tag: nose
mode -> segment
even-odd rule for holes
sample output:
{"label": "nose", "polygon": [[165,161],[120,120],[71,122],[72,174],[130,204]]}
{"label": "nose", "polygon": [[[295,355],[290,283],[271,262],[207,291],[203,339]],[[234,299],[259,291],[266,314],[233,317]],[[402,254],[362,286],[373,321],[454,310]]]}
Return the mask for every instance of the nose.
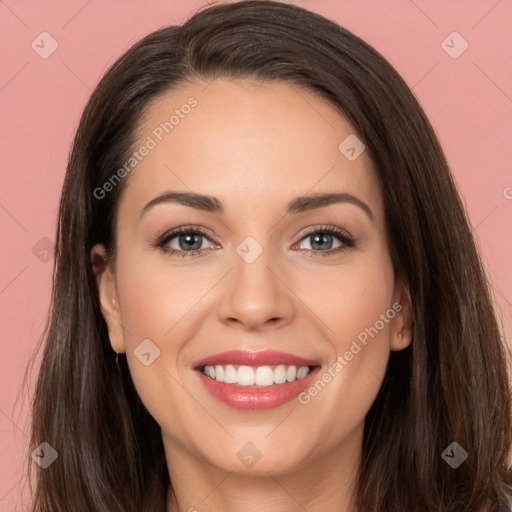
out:
{"label": "nose", "polygon": [[278,265],[276,259],[272,257],[270,250],[265,249],[255,261],[248,262],[235,253],[233,261],[234,267],[227,277],[218,309],[218,313],[221,321],[227,324],[238,325],[246,330],[260,330],[270,328],[282,327],[292,322],[296,311],[294,303],[294,294],[287,283],[286,272],[282,265]]}

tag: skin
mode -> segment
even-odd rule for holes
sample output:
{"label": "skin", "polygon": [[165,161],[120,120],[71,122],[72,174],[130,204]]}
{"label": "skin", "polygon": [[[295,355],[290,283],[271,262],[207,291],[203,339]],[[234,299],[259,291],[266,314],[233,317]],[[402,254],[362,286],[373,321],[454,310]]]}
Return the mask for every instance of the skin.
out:
{"label": "skin", "polygon": [[[354,129],[326,100],[286,83],[217,79],[212,82],[191,82],[155,100],[140,123],[136,147],[192,95],[199,103],[144,159],[129,176],[120,199],[116,229],[118,253],[114,263],[95,267],[102,310],[108,326],[112,349],[126,353],[130,371],[143,403],[161,427],[168,467],[179,507],[169,499],[168,511],[228,512],[356,510],[352,504],[356,471],[360,460],[364,419],[379,390],[391,350],[402,350],[411,340],[411,309],[406,287],[395,277],[386,238],[384,208],[380,188],[367,152],[350,162],[337,147]],[[306,406],[295,400],[270,411],[237,411],[211,398],[191,364],[207,356],[234,349],[261,350],[274,349],[321,362],[323,374],[349,347],[358,334],[371,326],[397,302],[403,307]],[[206,229],[200,256],[179,258],[154,247],[156,238],[173,228],[191,224]],[[302,213],[285,215],[285,205],[296,196],[337,191],[353,194],[370,207],[374,221],[357,205],[338,203]],[[216,214],[173,203],[157,204],[140,217],[143,206],[166,191],[193,192],[217,197],[225,206],[225,214]],[[303,231],[325,226],[341,227],[355,239],[355,246],[329,255],[321,254],[344,244],[334,236],[328,240],[333,246],[322,249],[314,245],[314,236],[301,236]],[[140,363],[133,351],[147,337],[160,349],[160,355],[149,367]],[[249,235],[264,249],[260,256],[249,265],[235,249]],[[248,441],[257,447],[262,458],[250,468],[242,464],[236,454]],[[178,235],[167,245],[185,251]],[[105,255],[100,244],[91,251],[95,260]]]}

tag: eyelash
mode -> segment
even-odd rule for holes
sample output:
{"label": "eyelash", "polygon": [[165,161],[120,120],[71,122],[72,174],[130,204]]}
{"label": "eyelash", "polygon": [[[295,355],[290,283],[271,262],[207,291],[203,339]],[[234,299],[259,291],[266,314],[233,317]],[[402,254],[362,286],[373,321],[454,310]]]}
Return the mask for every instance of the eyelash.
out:
{"label": "eyelash", "polygon": [[[209,239],[209,235],[199,228],[191,226],[184,226],[165,233],[159,237],[153,247],[160,249],[172,257],[192,257],[204,255],[205,249],[190,251],[185,251],[173,249],[169,249],[165,247],[167,243],[178,235],[185,234],[196,234]],[[339,253],[355,246],[355,239],[342,229],[330,226],[322,226],[302,235],[299,242],[311,236],[320,233],[336,236],[342,244],[340,247],[326,251],[319,251],[311,249],[303,249],[303,251],[312,252],[316,255],[320,255],[325,256]]]}

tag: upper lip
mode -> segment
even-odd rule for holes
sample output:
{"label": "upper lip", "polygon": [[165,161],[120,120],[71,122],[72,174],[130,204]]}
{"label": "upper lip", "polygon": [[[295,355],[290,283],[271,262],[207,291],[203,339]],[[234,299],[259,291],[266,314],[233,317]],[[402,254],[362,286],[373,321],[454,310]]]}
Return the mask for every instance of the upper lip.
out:
{"label": "upper lip", "polygon": [[287,353],[276,351],[267,350],[261,351],[234,350],[213,355],[195,362],[192,365],[195,369],[209,365],[223,365],[228,364],[254,366],[270,366],[282,364],[287,365],[294,365],[299,367],[310,366],[316,366],[320,364],[319,361],[309,360]]}

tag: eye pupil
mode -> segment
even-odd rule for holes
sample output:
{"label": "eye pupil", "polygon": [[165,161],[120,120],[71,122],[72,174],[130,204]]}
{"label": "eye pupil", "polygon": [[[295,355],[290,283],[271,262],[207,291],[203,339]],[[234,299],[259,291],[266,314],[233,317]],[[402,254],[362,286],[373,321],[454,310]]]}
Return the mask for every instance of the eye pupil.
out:
{"label": "eye pupil", "polygon": [[313,246],[316,244],[321,248],[325,248],[330,249],[332,246],[332,235],[325,233],[318,233],[314,235],[313,234],[313,239],[312,248],[317,248]]}
{"label": "eye pupil", "polygon": [[[182,249],[200,249],[201,245],[201,236],[203,235],[197,234],[185,234],[187,235],[182,235],[179,237],[180,247]],[[185,245],[181,245],[183,240],[185,240]],[[198,244],[198,246],[194,248],[194,244]]]}

